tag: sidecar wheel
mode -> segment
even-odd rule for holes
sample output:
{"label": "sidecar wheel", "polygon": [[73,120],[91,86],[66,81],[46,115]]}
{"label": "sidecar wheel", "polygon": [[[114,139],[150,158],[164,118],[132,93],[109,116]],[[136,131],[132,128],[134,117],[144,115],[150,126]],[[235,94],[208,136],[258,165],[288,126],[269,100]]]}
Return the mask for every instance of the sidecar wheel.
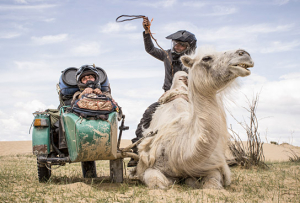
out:
{"label": "sidecar wheel", "polygon": [[51,170],[48,169],[51,169],[51,166],[48,166],[48,168],[44,165],[46,164],[43,164],[37,163],[38,174],[38,178],[40,183],[44,183],[48,181],[50,179],[51,175]]}
{"label": "sidecar wheel", "polygon": [[85,178],[96,178],[97,176],[96,169],[96,165],[95,161],[88,161],[84,162],[81,162],[82,170],[84,179]]}

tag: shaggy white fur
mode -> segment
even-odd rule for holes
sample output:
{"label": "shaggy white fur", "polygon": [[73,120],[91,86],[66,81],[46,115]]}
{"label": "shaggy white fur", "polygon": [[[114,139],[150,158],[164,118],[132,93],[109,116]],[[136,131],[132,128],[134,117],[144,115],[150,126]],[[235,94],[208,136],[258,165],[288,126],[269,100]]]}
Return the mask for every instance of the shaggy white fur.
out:
{"label": "shaggy white fur", "polygon": [[219,189],[230,184],[230,170],[226,162],[225,155],[225,149],[229,138],[229,134],[227,130],[226,117],[223,105],[223,94],[219,94],[230,85],[239,76],[243,77],[250,74],[248,68],[253,66],[254,64],[249,54],[245,50],[240,50],[221,52],[203,50],[192,56],[184,56],[180,58],[184,65],[189,68],[188,83],[188,91],[186,84],[181,80],[182,76],[186,76],[186,72],[177,72],[174,77],[172,86],[169,92],[165,93],[161,99],[170,97],[175,92],[180,92],[180,94],[188,94],[189,102],[183,98],[180,97],[168,103],[165,103],[159,106],[154,114],[150,125],[148,129],[144,130],[144,136],[150,132],[158,130],[157,134],[142,141],[138,148],[140,158],[136,172],[138,176],[145,184],[151,188],[156,188],[167,189],[175,180],[186,178],[186,183],[198,188],[199,184],[192,180],[198,180],[202,177],[200,185],[204,188],[212,188]]}

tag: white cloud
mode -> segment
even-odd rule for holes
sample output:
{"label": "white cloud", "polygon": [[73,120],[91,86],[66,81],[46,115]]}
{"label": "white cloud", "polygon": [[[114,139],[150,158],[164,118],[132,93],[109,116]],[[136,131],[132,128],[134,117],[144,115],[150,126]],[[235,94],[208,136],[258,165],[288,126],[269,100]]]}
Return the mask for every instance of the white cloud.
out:
{"label": "white cloud", "polygon": [[206,4],[207,6],[207,3],[196,1],[190,1],[186,2],[186,1],[181,4],[184,6],[186,6],[196,8],[200,8],[205,6]]}
{"label": "white cloud", "polygon": [[220,28],[214,29],[204,29],[199,31],[201,38],[199,39],[202,39],[206,41],[229,40],[234,40],[232,41],[241,40],[246,41],[250,39],[255,39],[261,34],[266,34],[278,32],[285,32],[290,31],[293,26],[292,24],[284,25],[279,25],[275,26],[271,24],[253,24],[255,25],[237,26],[225,26]]}
{"label": "white cloud", "polygon": [[277,5],[282,6],[280,5],[284,5],[290,2],[289,1],[289,0],[274,0],[274,4]]}
{"label": "white cloud", "polygon": [[25,0],[13,0],[17,3],[23,4],[27,4],[29,3]]}
{"label": "white cloud", "polygon": [[148,2],[141,2],[140,5],[150,7],[158,8],[162,7],[164,8],[173,7],[171,6],[176,5],[177,1],[178,0],[159,0],[161,1],[157,1],[155,2],[151,1],[150,3]]}
{"label": "white cloud", "polygon": [[[258,92],[262,92],[259,100],[263,100],[261,106],[264,106],[264,109],[277,109],[277,112],[288,113],[292,113],[298,111],[300,112],[300,108],[296,108],[294,107],[300,105],[300,89],[298,88],[300,84],[300,73],[289,73],[291,74],[282,75],[279,81],[268,81],[265,77],[261,76],[252,78],[252,76],[249,76],[246,81],[242,88],[243,90],[247,92],[246,95],[251,95],[254,91]],[[293,105],[290,101],[294,101]]]}
{"label": "white cloud", "polygon": [[5,117],[7,115],[2,111],[0,109],[0,117]]}
{"label": "white cloud", "polygon": [[87,56],[96,56],[109,50],[107,49],[105,50],[100,48],[102,47],[100,45],[98,42],[84,42],[86,43],[81,43],[81,44],[71,49],[71,54],[74,56],[86,57]]}
{"label": "white cloud", "polygon": [[220,6],[214,6],[213,8],[213,12],[205,14],[202,15],[211,16],[217,16],[230,15],[235,13],[239,10],[235,7],[230,6],[232,7],[230,7]]}
{"label": "white cloud", "polygon": [[28,112],[32,113],[36,111],[43,111],[48,107],[45,104],[38,100],[31,100],[33,101],[29,101],[25,103],[23,102],[16,102],[14,105],[16,108],[21,109]]}
{"label": "white cloud", "polygon": [[122,138],[125,139],[131,139],[135,137],[135,131],[139,122],[142,117],[143,114],[146,109],[150,104],[156,102],[154,101],[150,101],[150,102],[144,99],[139,99],[135,98],[135,99],[128,97],[127,97],[123,99],[118,99],[117,102],[121,105],[123,113],[126,115],[125,124],[127,126],[129,126],[129,130],[124,132],[123,131]]}
{"label": "white cloud", "polygon": [[299,40],[295,40],[291,42],[282,42],[278,41],[272,42],[268,45],[261,49],[261,53],[270,53],[281,52],[293,50],[295,48],[300,46],[300,42]]}
{"label": "white cloud", "polygon": [[41,61],[14,61],[14,65],[15,64],[17,69],[20,70],[32,70],[30,71],[34,70],[36,71],[38,70],[49,69],[52,67],[45,62]]}
{"label": "white cloud", "polygon": [[50,4],[41,4],[39,5],[2,5],[0,6],[0,10],[5,10],[3,11],[10,10],[29,10],[27,9],[38,10],[36,11],[44,9],[53,8],[57,6],[58,5]]}
{"label": "white cloud", "polygon": [[286,32],[291,30],[294,26],[294,24],[279,25],[267,24],[253,24],[255,25],[246,26],[242,27],[242,31],[246,32],[255,33],[265,33],[282,32]]}
{"label": "white cloud", "polygon": [[33,10],[37,10],[37,11],[45,9],[52,8],[56,7],[58,5],[52,4],[41,4],[37,5],[2,5],[0,6],[0,10],[4,11],[19,10],[26,10],[30,9]]}
{"label": "white cloud", "polygon": [[179,30],[183,30],[184,29],[189,31],[195,34],[196,35],[201,32],[203,32],[203,30],[196,25],[190,22],[184,21],[178,21],[175,23],[171,22],[173,23],[164,24],[160,29],[162,33],[166,33],[163,35],[167,35],[170,34]]}
{"label": "white cloud", "polygon": [[10,39],[18,37],[22,34],[21,33],[11,32],[9,33],[0,33],[0,39]]}
{"label": "white cloud", "polygon": [[57,43],[65,41],[68,39],[68,34],[60,34],[58,35],[49,35],[41,37],[36,37],[34,36],[30,38],[36,43],[36,44],[41,45]]}
{"label": "white cloud", "polygon": [[120,79],[124,78],[128,79],[141,78],[148,78],[163,77],[163,73],[165,73],[161,70],[153,70],[141,69],[137,69],[129,71],[125,69],[121,70],[114,70],[116,69],[112,70],[115,72],[117,71],[118,73],[119,74],[115,74],[112,72],[110,74],[110,70],[105,71],[110,75],[110,79]]}
{"label": "white cloud", "polygon": [[114,22],[110,22],[100,28],[100,32],[103,33],[107,33],[105,34],[112,33],[117,33],[127,31],[132,31],[136,30],[137,26],[133,25],[129,23],[120,23]]}
{"label": "white cloud", "polygon": [[[5,69],[7,70],[12,69],[9,71],[5,71],[1,72],[1,78],[0,84],[6,86],[12,83],[10,86],[10,90],[13,87],[17,87],[23,92],[25,88],[27,89],[22,95],[26,96],[31,95],[27,91],[31,91],[31,88],[35,88],[33,89],[36,90],[47,85],[45,84],[52,81],[54,82],[58,81],[60,73],[59,67],[64,67],[54,62],[46,61],[14,61],[10,63],[14,66],[3,67],[3,71]],[[41,85],[38,85],[31,87],[33,84],[33,82]],[[22,84],[27,84],[25,85],[18,85],[22,80]],[[17,96],[15,93],[11,95]],[[12,93],[8,92],[10,95]],[[18,90],[14,90],[14,92],[16,91]]]}
{"label": "white cloud", "polygon": [[[122,95],[122,96],[130,98],[133,101],[137,100],[135,99],[144,100],[156,98],[158,99],[163,93],[163,90],[161,89],[153,89],[149,90],[148,88],[139,88],[137,89],[131,89],[126,91],[126,93],[124,92],[115,91],[119,94],[117,95]],[[145,93],[146,91],[146,95]]]}
{"label": "white cloud", "polygon": [[279,78],[281,79],[287,80],[292,79],[296,79],[296,80],[300,78],[300,73],[296,73],[298,72],[294,73],[290,73],[285,75],[283,75]]}
{"label": "white cloud", "polygon": [[57,19],[53,18],[48,18],[43,21],[45,22],[49,22],[47,23],[52,22],[53,22]]}
{"label": "white cloud", "polygon": [[33,117],[32,113],[39,110],[44,111],[45,109],[52,108],[56,108],[52,105],[48,106],[46,105],[41,102],[42,101],[36,100],[31,100],[33,101],[23,102],[17,102],[14,104],[14,109],[12,112],[6,113],[0,112],[0,141],[11,140],[29,140],[32,138],[29,134],[29,129],[34,117]]}
{"label": "white cloud", "polygon": [[13,92],[12,95],[13,97],[21,99],[22,98],[29,98],[33,96],[34,94],[32,92],[21,90],[17,90]]}
{"label": "white cloud", "polygon": [[[283,75],[279,81],[269,81],[264,76],[253,75],[241,80],[245,80],[245,81],[240,90],[236,95],[235,103],[239,106],[231,106],[229,109],[238,120],[242,121],[244,116],[245,120],[250,116],[248,112],[241,107],[248,107],[246,97],[251,101],[257,93],[260,93],[257,110],[256,114],[257,114],[259,121],[259,129],[262,134],[266,131],[268,131],[268,137],[274,139],[288,142],[290,138],[290,133],[293,131],[296,137],[300,135],[300,129],[299,125],[300,115],[300,72]],[[246,138],[245,133],[232,119],[228,119],[233,123],[235,128],[244,133],[244,139]],[[300,145],[300,139],[294,137],[295,144]]]}

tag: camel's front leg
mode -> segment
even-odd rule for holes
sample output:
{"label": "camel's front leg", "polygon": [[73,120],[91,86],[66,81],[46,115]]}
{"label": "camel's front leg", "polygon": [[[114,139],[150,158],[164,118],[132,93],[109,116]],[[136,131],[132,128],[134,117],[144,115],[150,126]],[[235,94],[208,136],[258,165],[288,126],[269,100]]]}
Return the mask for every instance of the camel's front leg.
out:
{"label": "camel's front leg", "polygon": [[173,183],[171,179],[167,178],[160,170],[152,168],[148,168],[144,173],[143,180],[147,186],[151,189],[157,189],[155,188],[164,189],[168,189],[169,186]]}
{"label": "camel's front leg", "polygon": [[211,171],[208,175],[202,178],[201,183],[203,185],[203,189],[223,189],[222,182],[223,184],[223,177],[220,171],[216,169],[216,170]]}
{"label": "camel's front leg", "polygon": [[204,190],[205,188],[222,189],[224,185],[225,186],[229,186],[231,182],[231,173],[228,165],[226,164],[224,164],[221,168],[221,173],[219,170],[215,170],[210,173],[209,175],[202,178],[201,182],[198,181],[198,179],[192,178],[187,178],[184,183],[193,188],[200,188],[203,186]]}
{"label": "camel's front leg", "polygon": [[229,166],[227,164],[227,163],[223,165],[222,170],[223,178],[223,182],[224,186],[229,186],[231,183],[231,174]]}

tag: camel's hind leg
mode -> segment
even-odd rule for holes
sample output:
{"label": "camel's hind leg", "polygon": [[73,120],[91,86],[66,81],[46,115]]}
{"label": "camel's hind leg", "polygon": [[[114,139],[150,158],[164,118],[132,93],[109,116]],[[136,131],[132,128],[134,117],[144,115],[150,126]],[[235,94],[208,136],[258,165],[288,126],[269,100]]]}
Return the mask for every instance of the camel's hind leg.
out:
{"label": "camel's hind leg", "polygon": [[151,189],[159,188],[162,189],[168,189],[168,186],[172,184],[172,180],[167,178],[162,172],[157,169],[149,168],[144,172],[144,176],[143,179],[146,185]]}

